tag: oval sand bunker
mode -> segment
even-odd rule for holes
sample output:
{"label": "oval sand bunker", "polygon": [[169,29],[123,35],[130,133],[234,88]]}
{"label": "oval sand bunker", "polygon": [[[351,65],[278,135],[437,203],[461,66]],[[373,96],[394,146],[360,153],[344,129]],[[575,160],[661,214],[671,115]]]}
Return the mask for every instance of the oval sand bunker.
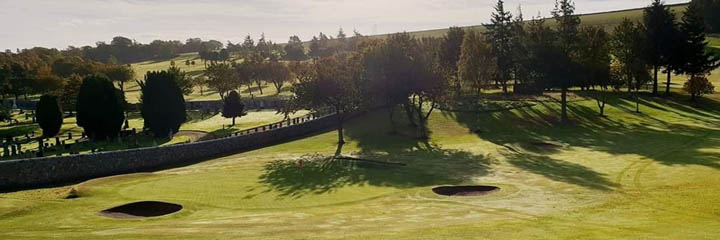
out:
{"label": "oval sand bunker", "polygon": [[440,187],[436,187],[432,189],[433,192],[440,195],[449,196],[476,196],[488,194],[499,190],[501,188],[493,186],[442,186]]}
{"label": "oval sand bunker", "polygon": [[142,218],[163,216],[180,211],[183,208],[182,205],[170,203],[154,201],[143,201],[126,204],[101,211],[99,215],[112,218],[127,219]]}

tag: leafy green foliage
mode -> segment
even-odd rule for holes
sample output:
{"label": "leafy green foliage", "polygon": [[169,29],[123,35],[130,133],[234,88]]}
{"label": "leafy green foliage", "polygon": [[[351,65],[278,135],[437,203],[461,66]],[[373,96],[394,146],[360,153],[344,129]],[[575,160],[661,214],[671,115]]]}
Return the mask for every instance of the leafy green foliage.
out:
{"label": "leafy green foliage", "polygon": [[283,58],[284,60],[293,61],[301,61],[307,59],[307,56],[305,52],[305,48],[302,43],[302,42],[298,36],[291,36],[288,42],[285,46],[284,49],[286,54]]}
{"label": "leafy green foliage", "polygon": [[496,64],[497,74],[496,79],[502,86],[503,92],[507,92],[507,82],[511,79],[512,57],[512,50],[511,39],[513,38],[512,23],[512,15],[504,9],[504,0],[498,0],[498,1],[491,16],[491,24],[489,25],[487,34],[496,60]]}
{"label": "leafy green foliage", "polygon": [[158,72],[147,72],[144,82],[138,82],[142,90],[141,101],[142,105],[141,109],[141,113],[144,120],[145,128],[149,129],[157,137],[171,136],[179,131],[180,126],[186,121],[185,102],[181,89],[177,84],[177,74],[171,71],[160,71]]}
{"label": "leafy green foliage", "polygon": [[720,57],[712,55],[711,53],[707,52],[707,45],[705,32],[707,29],[698,2],[693,1],[688,7],[683,16],[680,25],[681,32],[684,39],[683,50],[684,53],[683,58],[684,65],[680,68],[680,72],[693,76],[700,75],[704,75],[717,68],[720,64]]}
{"label": "leafy green foliage", "polygon": [[47,95],[43,95],[40,100],[37,104],[36,109],[37,122],[43,131],[43,137],[47,138],[52,137],[58,134],[62,125],[63,121],[63,112],[59,100],[57,96]]}
{"label": "leafy green foliage", "polygon": [[244,108],[245,107],[241,100],[241,98],[237,91],[231,91],[228,95],[223,101],[222,116],[226,118],[232,118],[232,126],[235,126],[235,118],[245,115]]}
{"label": "leafy green foliage", "polygon": [[207,85],[211,88],[218,92],[222,99],[230,91],[238,87],[239,85],[237,76],[235,70],[228,64],[211,64],[204,73],[207,77]]}
{"label": "leafy green foliage", "polygon": [[464,42],[464,37],[466,33],[462,28],[458,27],[451,27],[448,31],[446,35],[442,38],[442,42],[440,45],[439,58],[442,66],[450,70],[455,74],[458,70],[458,62],[461,56],[461,48]]}
{"label": "leafy green foliage", "polygon": [[493,64],[494,58],[491,47],[485,42],[477,32],[471,30],[466,32],[462,43],[461,54],[458,63],[458,75],[463,82],[469,84],[479,94],[483,87],[491,83],[495,75],[495,64]]}
{"label": "leafy green foliage", "polygon": [[675,14],[660,0],[653,0],[653,4],[644,10],[643,21],[645,29],[645,38],[647,41],[645,57],[647,63],[652,66],[654,71],[653,86],[653,93],[657,95],[658,89],[658,73],[660,67],[668,64],[673,56],[674,47],[677,43],[674,37],[677,31],[675,25]]}
{"label": "leafy green foliage", "polygon": [[293,99],[299,107],[307,109],[316,112],[324,112],[329,110],[335,112],[338,116],[338,143],[344,143],[343,136],[343,129],[344,115],[359,109],[363,106],[363,99],[366,90],[361,77],[362,66],[359,57],[346,54],[341,54],[330,57],[318,59],[312,65],[313,70],[311,74],[302,79],[294,85],[292,90],[295,95]]}
{"label": "leafy green foliage", "polygon": [[692,100],[696,100],[696,98],[701,96],[705,94],[710,94],[714,92],[714,85],[704,76],[692,76],[684,85],[682,89],[691,95]]}
{"label": "leafy green foliage", "polygon": [[68,78],[64,87],[63,87],[61,95],[60,95],[62,107],[65,111],[69,111],[71,112],[76,111],[76,108],[78,96],[83,79],[77,75],[72,75]]}
{"label": "leafy green foliage", "polygon": [[103,70],[104,74],[112,81],[117,82],[123,92],[124,90],[124,83],[131,81],[135,77],[135,73],[131,66],[125,65],[112,65],[107,67]]}
{"label": "leafy green foliage", "polygon": [[120,90],[115,88],[112,83],[107,77],[96,75],[91,75],[84,78],[78,94],[77,107],[77,125],[83,128],[90,138],[103,140],[109,138],[113,138],[117,136],[121,128],[125,118],[123,113],[126,102],[124,96]]}

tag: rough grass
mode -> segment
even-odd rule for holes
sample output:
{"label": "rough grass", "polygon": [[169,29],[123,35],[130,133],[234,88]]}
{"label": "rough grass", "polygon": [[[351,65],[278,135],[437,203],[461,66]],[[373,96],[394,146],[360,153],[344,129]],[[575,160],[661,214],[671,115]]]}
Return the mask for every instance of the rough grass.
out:
{"label": "rough grass", "polygon": [[[429,124],[431,135],[429,142],[415,140],[413,130],[400,121],[398,134],[389,134],[386,112],[375,112],[350,121],[346,133],[348,142],[341,151],[346,155],[405,163],[407,168],[327,160],[336,152],[336,133],[331,131],[281,145],[213,160],[182,168],[152,173],[121,176],[93,180],[75,186],[81,198],[70,200],[60,200],[70,189],[65,187],[0,194],[0,238],[15,239],[73,238],[94,239],[232,239],[240,238],[279,239],[613,239],[621,238],[680,239],[718,238],[720,207],[715,201],[720,197],[720,152],[719,103],[708,99],[697,108],[688,106],[687,96],[674,95],[670,98],[642,97],[641,114],[632,113],[634,106],[629,96],[618,94],[612,97],[606,110],[607,118],[598,117],[594,101],[583,98],[581,93],[570,105],[571,125],[558,125],[559,105],[553,102],[543,102],[531,107],[496,113],[460,113],[438,112],[432,115]],[[135,221],[109,219],[98,216],[97,211],[122,204],[141,200],[165,201],[182,204],[186,209],[170,216]],[[461,198],[437,196],[430,190],[433,185],[476,184],[501,186],[502,191],[486,196]],[[557,147],[527,147],[539,142],[551,143]],[[297,166],[298,159],[303,159],[303,168]]]}

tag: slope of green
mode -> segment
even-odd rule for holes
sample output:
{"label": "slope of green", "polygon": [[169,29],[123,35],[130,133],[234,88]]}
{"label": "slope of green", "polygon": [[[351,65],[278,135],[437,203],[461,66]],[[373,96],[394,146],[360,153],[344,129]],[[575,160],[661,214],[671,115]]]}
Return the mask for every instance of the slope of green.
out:
{"label": "slope of green", "polygon": [[[580,15],[583,26],[603,26],[607,32],[612,32],[615,26],[619,25],[623,21],[624,17],[634,21],[642,21],[643,9],[631,9],[629,10],[624,10],[605,12],[586,14]],[[418,38],[427,37],[442,37],[447,33],[447,28],[443,29],[438,29],[407,32],[410,34]],[[671,5],[671,9],[677,14],[677,18],[680,19],[687,5],[688,4],[678,4],[674,5]],[[481,25],[477,25],[475,26],[465,26],[464,29],[470,29],[483,32],[487,29]],[[388,34],[383,34],[370,36],[372,38],[384,38],[388,36]],[[554,20],[549,19],[545,22],[550,26],[554,26]],[[547,9],[548,13],[551,9]]]}
{"label": "slope of green", "polygon": [[[149,71],[156,71],[168,69],[171,65],[171,62],[174,61],[177,67],[186,72],[192,77],[196,77],[204,74],[205,66],[203,62],[199,59],[199,55],[191,53],[178,56],[172,59],[148,61],[131,64],[136,74],[136,79],[144,79],[145,74]],[[280,98],[288,96],[290,93],[287,89],[289,85],[284,86],[280,93],[270,84],[264,82],[261,86],[264,93],[260,94],[258,86],[253,84],[251,87],[246,86],[242,86],[239,92],[243,98],[249,98],[252,93],[252,97],[263,98]],[[193,93],[185,97],[186,101],[221,100],[219,94],[209,89],[205,86],[201,91],[200,87],[195,87]],[[125,89],[127,102],[138,103],[141,95],[141,90],[138,84],[134,81],[126,84]],[[195,65],[185,65],[186,60],[195,61]]]}
{"label": "slope of green", "polygon": [[[35,239],[58,238],[89,239],[492,239],[715,239],[720,237],[720,203],[720,159],[720,103],[713,101],[703,101],[700,108],[689,107],[681,98],[642,98],[641,114],[635,114],[633,99],[620,93],[612,97],[606,110],[607,118],[598,117],[595,102],[580,95],[573,98],[569,107],[572,125],[558,126],[559,106],[556,101],[542,101],[531,107],[496,113],[473,113],[435,112],[430,119],[431,139],[427,142],[415,140],[413,128],[401,127],[399,133],[390,135],[386,112],[375,112],[350,121],[346,129],[347,143],[342,150],[343,154],[378,160],[406,163],[407,168],[342,161],[327,162],[313,155],[331,156],[336,150],[336,133],[331,131],[281,145],[221,158],[186,167],[158,172],[102,178],[78,184],[80,199],[62,200],[70,187],[52,188],[0,194],[0,239]],[[184,210],[168,216],[139,220],[119,220],[98,216],[96,212],[110,207],[139,200],[159,200],[183,204]],[[448,184],[489,184],[501,187],[500,191],[489,195],[472,197],[444,197],[433,194],[430,187]],[[305,158],[301,167],[297,161]]]}

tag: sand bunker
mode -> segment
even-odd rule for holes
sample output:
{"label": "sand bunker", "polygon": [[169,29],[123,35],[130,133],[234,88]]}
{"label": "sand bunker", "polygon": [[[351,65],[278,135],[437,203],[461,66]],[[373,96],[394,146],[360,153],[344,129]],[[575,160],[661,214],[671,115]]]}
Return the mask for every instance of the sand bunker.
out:
{"label": "sand bunker", "polygon": [[170,203],[154,201],[142,201],[140,202],[136,202],[123,205],[104,210],[98,213],[99,215],[107,217],[123,219],[143,218],[152,217],[156,217],[166,215],[180,211],[183,207],[181,205]]}

